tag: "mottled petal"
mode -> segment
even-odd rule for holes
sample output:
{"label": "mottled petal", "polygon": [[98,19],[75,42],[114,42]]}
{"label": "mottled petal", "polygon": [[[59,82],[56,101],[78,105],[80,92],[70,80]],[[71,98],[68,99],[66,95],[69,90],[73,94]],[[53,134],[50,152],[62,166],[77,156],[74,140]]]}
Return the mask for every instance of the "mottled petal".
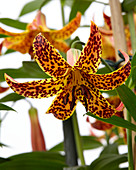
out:
{"label": "mottled petal", "polygon": [[83,91],[81,85],[79,88],[76,92],[78,100],[82,102],[81,103],[85,106],[86,110],[86,111],[90,111],[93,114],[100,117],[105,118],[109,118],[116,113],[116,111],[102,95],[99,90],[98,90],[94,87],[93,86],[88,84],[87,86],[84,86],[86,90],[85,92]]}
{"label": "mottled petal", "polygon": [[91,21],[91,27],[90,36],[87,43],[81,53],[77,61],[74,66],[79,69],[87,73],[95,73],[98,69],[99,63],[100,65],[101,49],[101,36],[99,32],[98,28],[93,21],[92,23]]}
{"label": "mottled petal", "polygon": [[44,71],[48,74],[55,77],[60,77],[66,74],[69,68],[71,68],[71,67],[57,51],[50,43],[47,39],[46,39],[40,34],[38,34],[35,38],[33,43],[34,47],[34,52],[35,56],[34,57],[37,62],[43,71]]}
{"label": "mottled petal", "polygon": [[13,91],[14,91],[18,94],[26,97],[35,98],[42,98],[49,97],[54,95],[62,88],[63,88],[64,83],[63,83],[61,79],[59,80],[54,80],[53,78],[49,79],[40,80],[27,82],[23,83],[19,83],[6,74],[5,75],[5,79],[10,87],[11,87]]}
{"label": "mottled petal", "polygon": [[33,31],[29,32],[25,31],[26,32],[21,33],[18,35],[10,37],[4,39],[3,44],[6,48],[15,50],[20,52],[24,54],[29,52],[30,49],[32,45],[33,40],[35,36],[35,34],[36,36],[38,32],[37,31]]}
{"label": "mottled petal", "polygon": [[17,36],[21,34],[19,33],[13,33],[5,30],[0,27],[0,34],[2,34],[10,36]]}
{"label": "mottled petal", "polygon": [[56,40],[56,39],[60,40],[64,39],[62,40],[67,39],[71,36],[72,32],[73,34],[75,30],[80,26],[81,14],[82,13],[78,12],[75,18],[69,23],[60,30],[55,30],[50,32],[49,34],[52,38],[52,39]]}
{"label": "mottled petal", "polygon": [[[130,73],[131,69],[131,65],[130,61],[126,61],[128,62],[117,70],[111,73],[107,74],[97,74],[93,75],[95,74],[88,75],[88,79],[90,83],[91,83],[97,88],[100,90],[112,90],[123,84],[127,79]],[[126,53],[122,52],[123,55],[127,57],[127,59],[129,58]]]}
{"label": "mottled petal", "polygon": [[46,32],[42,32],[42,36],[43,34],[45,38],[46,36],[46,38],[50,43],[50,44],[54,46],[54,48],[58,49],[58,50],[66,53],[70,48],[69,46],[65,41],[61,40],[55,40],[51,38],[53,37],[50,37],[49,32],[44,33]]}
{"label": "mottled petal", "polygon": [[74,85],[73,88],[69,89],[66,89],[66,88],[60,92],[54,100],[52,104],[49,109],[48,109],[46,113],[51,113],[57,118],[61,120],[65,120],[69,118],[73,113],[75,109],[77,102],[77,98],[75,96],[75,91],[76,87]]}

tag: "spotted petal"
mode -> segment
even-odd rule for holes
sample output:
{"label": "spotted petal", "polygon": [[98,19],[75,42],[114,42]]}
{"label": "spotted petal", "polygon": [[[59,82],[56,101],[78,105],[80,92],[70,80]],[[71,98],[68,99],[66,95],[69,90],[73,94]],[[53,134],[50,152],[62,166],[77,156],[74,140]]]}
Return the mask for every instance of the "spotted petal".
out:
{"label": "spotted petal", "polygon": [[48,74],[54,77],[60,77],[66,74],[69,68],[72,68],[64,59],[50,43],[47,39],[46,39],[40,34],[39,34],[35,37],[33,45],[34,47],[34,52],[35,56],[34,57],[37,62],[43,71],[44,71]]}
{"label": "spotted petal", "polygon": [[48,79],[33,81],[23,83],[19,83],[6,74],[5,73],[5,78],[8,84],[12,89],[14,91],[18,94],[26,97],[35,98],[42,98],[49,97],[54,95],[61,89],[62,89],[64,84],[60,78],[60,80],[56,80],[52,78],[50,79]]}
{"label": "spotted petal", "polygon": [[46,37],[46,38],[50,43],[51,44],[55,47],[54,48],[58,49],[60,51],[67,52],[68,51],[70,47],[69,46],[64,40],[60,40],[54,39],[50,36],[50,32],[41,32],[44,37]]}
{"label": "spotted petal", "polygon": [[80,86],[79,88],[76,92],[77,97],[80,102],[81,100],[81,103],[85,106],[86,110],[86,111],[90,111],[93,114],[100,117],[105,118],[109,118],[116,113],[116,111],[102,95],[99,90],[94,87],[93,85],[88,85],[88,87],[86,86],[82,86],[84,87]]}
{"label": "spotted petal", "polygon": [[129,58],[126,53],[122,52],[122,54],[126,57],[124,58],[128,58],[125,60],[127,60],[125,65],[121,67],[117,70],[111,73],[107,74],[96,74],[94,75],[95,74],[88,75],[88,79],[94,86],[100,90],[112,90],[123,84],[127,79],[130,73],[131,69],[131,64],[129,60]]}
{"label": "spotted petal", "polygon": [[55,30],[50,32],[49,35],[50,35],[52,39],[57,40],[62,40],[67,39],[71,36],[72,32],[73,34],[75,30],[80,26],[81,14],[82,13],[78,12],[75,18],[69,23],[61,29],[59,30]]}
{"label": "spotted petal", "polygon": [[75,96],[75,86],[72,86],[74,87],[70,89],[66,89],[66,88],[61,91],[54,100],[52,104],[49,109],[48,109],[46,113],[53,113],[53,115],[57,118],[61,120],[65,120],[69,118],[73,113],[75,109],[77,102],[77,98]]}
{"label": "spotted petal", "polygon": [[6,31],[1,28],[0,29],[0,33],[3,34],[11,36],[12,37],[9,37],[5,38],[3,42],[3,46],[7,47],[6,48],[15,50],[20,52],[24,54],[29,52],[31,45],[32,47],[33,38],[36,37],[34,36],[38,34],[38,31],[34,31],[36,30],[30,32],[26,31],[22,33],[14,33]]}
{"label": "spotted petal", "polygon": [[100,65],[101,49],[101,36],[99,32],[98,27],[94,24],[95,23],[91,21],[91,27],[90,36],[87,43],[81,53],[77,61],[74,66],[79,69],[87,73],[95,73],[98,69],[99,63]]}

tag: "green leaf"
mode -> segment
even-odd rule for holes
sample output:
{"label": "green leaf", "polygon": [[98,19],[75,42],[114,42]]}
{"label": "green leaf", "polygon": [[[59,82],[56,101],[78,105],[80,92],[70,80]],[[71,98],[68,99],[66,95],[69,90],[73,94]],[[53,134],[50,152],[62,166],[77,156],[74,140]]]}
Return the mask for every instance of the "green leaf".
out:
{"label": "green leaf", "polygon": [[0,110],[1,110],[5,111],[3,110],[12,111],[16,111],[14,109],[8,106],[1,103],[0,104]]}
{"label": "green leaf", "polygon": [[17,69],[1,69],[0,72],[0,82],[5,81],[4,74],[5,73],[6,73],[13,78],[47,78],[51,77],[49,76],[41,70],[37,63],[32,61],[25,61],[24,60],[23,65],[21,68]]}
{"label": "green leaf", "polygon": [[26,97],[21,96],[16,93],[11,93],[7,95],[0,99],[0,102],[7,102],[12,101],[16,102],[18,100],[24,99]]}
{"label": "green leaf", "polygon": [[69,20],[69,21],[73,19],[76,15],[78,11],[82,13],[83,16],[84,14],[87,9],[91,4],[91,3],[95,1],[93,0],[86,1],[84,0],[74,0],[72,6],[70,15]]}
{"label": "green leaf", "polygon": [[131,64],[131,68],[132,67],[136,66],[136,52],[132,58]]}
{"label": "green leaf", "polygon": [[97,74],[104,74],[112,72],[110,71],[109,70],[107,67],[101,67],[103,68],[98,69]]}
{"label": "green leaf", "polygon": [[125,145],[124,137],[122,137],[118,138],[118,139],[113,142],[116,143],[119,145]]}
{"label": "green leaf", "polygon": [[127,162],[127,156],[126,154],[122,155],[114,154],[105,154],[99,157],[99,158],[92,162],[89,168],[92,170],[118,170],[120,169],[119,166],[121,163]]}
{"label": "green leaf", "polygon": [[24,15],[34,11],[41,8],[42,7],[50,1],[51,0],[34,0],[30,2],[26,4],[25,4],[20,13],[19,16],[20,17]]}
{"label": "green leaf", "polygon": [[3,38],[10,37],[12,36],[1,34],[0,33],[0,38]]}
{"label": "green leaf", "polygon": [[100,147],[104,146],[103,145],[102,143],[98,141],[97,137],[93,136],[82,136],[81,140],[82,138],[83,149],[85,150],[94,149]]}
{"label": "green leaf", "polygon": [[132,66],[131,72],[132,80],[134,85],[136,85],[136,66],[134,66],[133,68]]}
{"label": "green leaf", "polygon": [[5,53],[4,54],[4,55],[9,54],[17,51],[13,50],[14,49],[7,49]]}
{"label": "green leaf", "polygon": [[98,117],[95,115],[89,112],[86,113],[86,114],[95,118],[104,122],[112,124],[116,126],[117,126],[130,129],[131,130],[136,131],[136,125],[135,125],[131,123],[126,120],[123,119],[119,117],[114,115],[110,118],[107,119]]}
{"label": "green leaf", "polygon": [[27,23],[21,22],[18,20],[16,20],[8,18],[0,18],[0,23],[2,23],[8,26],[13,27],[18,29],[25,30],[27,25]]}
{"label": "green leaf", "polygon": [[122,4],[121,3],[122,9],[123,12],[128,12],[133,10],[136,5],[136,0],[124,0]]}
{"label": "green leaf", "polygon": [[[94,149],[100,147],[104,146],[103,145],[102,143],[97,140],[97,137],[91,136],[81,136],[83,148],[85,150]],[[53,152],[64,151],[64,143],[62,142],[58,144],[49,150],[49,151]]]}
{"label": "green leaf", "polygon": [[66,163],[65,165],[65,157],[59,154],[60,153],[43,152],[29,152],[31,153],[26,153],[18,155],[13,156],[8,158],[8,161],[5,161],[1,162],[0,167],[0,169],[7,170],[13,170],[17,169],[22,170],[36,170],[38,169],[43,170],[48,169],[53,170],[57,168],[57,170],[61,170],[64,168],[62,167],[67,167]]}
{"label": "green leaf", "polygon": [[112,143],[114,144],[110,144],[104,147],[104,148],[100,154],[100,156],[102,156],[106,154],[119,154],[118,150],[118,146],[117,143]]}
{"label": "green leaf", "polygon": [[136,95],[125,85],[123,85],[121,86],[116,89],[118,93],[120,98],[131,115],[134,119],[136,122]]}

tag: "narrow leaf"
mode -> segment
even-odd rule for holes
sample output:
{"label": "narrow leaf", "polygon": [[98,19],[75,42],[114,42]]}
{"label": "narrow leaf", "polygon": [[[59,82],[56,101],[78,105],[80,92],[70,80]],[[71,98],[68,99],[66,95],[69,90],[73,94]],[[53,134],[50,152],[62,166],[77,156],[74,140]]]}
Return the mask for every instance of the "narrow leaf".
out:
{"label": "narrow leaf", "polygon": [[136,52],[132,58],[131,65],[132,67],[136,66]]}
{"label": "narrow leaf", "polygon": [[5,53],[4,54],[4,55],[9,54],[17,51],[13,50],[14,49],[7,49]]}
{"label": "narrow leaf", "polygon": [[11,93],[7,95],[0,99],[0,102],[7,102],[12,101],[16,102],[18,100],[24,99],[26,97],[21,96],[16,93]]}
{"label": "narrow leaf", "polygon": [[135,125],[131,123],[126,120],[123,119],[119,117],[114,115],[110,118],[106,119],[98,117],[93,114],[89,112],[86,113],[86,114],[95,118],[104,122],[112,124],[116,126],[117,126],[130,129],[131,130],[136,131],[136,125]]}
{"label": "narrow leaf", "polygon": [[2,34],[0,34],[0,38],[3,38],[10,37],[10,36]]}
{"label": "narrow leaf", "polygon": [[22,9],[19,16],[20,17],[24,15],[34,11],[41,8],[42,7],[50,1],[51,0],[34,0],[26,4],[25,5]]}
{"label": "narrow leaf", "polygon": [[76,14],[78,11],[82,13],[83,16],[84,14],[84,13],[91,4],[91,3],[95,1],[93,0],[86,1],[84,0],[74,0],[72,6],[70,15],[69,20],[69,21],[73,19],[76,15]]}
{"label": "narrow leaf", "polygon": [[25,61],[24,63],[23,61],[23,66],[21,68],[17,69],[1,69],[0,72],[0,82],[5,81],[4,74],[5,73],[6,73],[12,77],[13,78],[47,78],[51,77],[49,76],[41,70],[41,69],[36,62],[30,61]]}
{"label": "narrow leaf", "polygon": [[1,110],[5,111],[3,110],[12,111],[16,111],[14,109],[8,106],[1,103],[0,104],[0,110]]}
{"label": "narrow leaf", "polygon": [[10,157],[6,159],[0,158],[0,169],[7,170],[13,170],[17,169],[22,170],[36,170],[38,169],[43,170],[47,169],[51,170],[58,169],[56,170],[61,170],[64,168],[62,167],[67,167],[66,163],[65,165],[65,157],[59,154],[60,153],[44,152],[31,152],[29,153],[25,153],[13,156]]}
{"label": "narrow leaf", "polygon": [[123,85],[119,87],[118,86],[117,91],[118,93],[120,98],[131,115],[134,119],[136,122],[136,95],[125,85]]}
{"label": "narrow leaf", "polygon": [[0,18],[0,23],[2,23],[8,26],[13,27],[18,29],[25,30],[27,25],[27,23],[21,22],[18,20],[16,20],[8,18]]}
{"label": "narrow leaf", "polygon": [[[97,137],[91,136],[81,136],[82,143],[83,147],[84,150],[95,149],[96,148],[101,147],[104,145],[102,143],[97,140]],[[64,151],[64,143],[62,142],[58,144],[49,150],[49,151],[53,152]]]}
{"label": "narrow leaf", "polygon": [[114,144],[110,144],[104,147],[104,148],[100,154],[100,156],[102,156],[106,154],[119,154],[118,150],[118,146],[117,143],[112,143]]}
{"label": "narrow leaf", "polygon": [[100,157],[91,163],[90,168],[92,170],[110,170],[108,169],[113,170],[119,170],[119,168],[118,168],[121,163],[127,162],[127,155],[123,154],[125,155],[111,154],[107,154],[100,156]]}

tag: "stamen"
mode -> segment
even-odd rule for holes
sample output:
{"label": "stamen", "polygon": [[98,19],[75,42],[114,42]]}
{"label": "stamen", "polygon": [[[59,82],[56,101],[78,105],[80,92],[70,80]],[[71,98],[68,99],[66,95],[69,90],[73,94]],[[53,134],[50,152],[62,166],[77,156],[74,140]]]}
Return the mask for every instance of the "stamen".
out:
{"label": "stamen", "polygon": [[81,90],[82,96],[83,94],[86,98],[90,99],[91,98],[91,94],[89,90],[86,86],[82,85],[81,86]]}
{"label": "stamen", "polygon": [[66,105],[68,101],[69,95],[69,93],[67,93],[64,97],[63,99],[63,103]]}
{"label": "stamen", "polygon": [[73,107],[74,109],[76,99],[75,98],[75,90],[76,86],[73,86],[72,93],[72,101],[70,107],[71,110],[73,110]]}

